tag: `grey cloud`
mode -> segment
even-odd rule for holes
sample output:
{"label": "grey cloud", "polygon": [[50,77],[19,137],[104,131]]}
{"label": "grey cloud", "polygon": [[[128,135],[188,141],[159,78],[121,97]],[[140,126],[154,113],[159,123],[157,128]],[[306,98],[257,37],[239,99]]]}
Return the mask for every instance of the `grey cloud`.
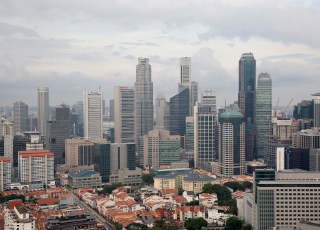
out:
{"label": "grey cloud", "polygon": [[273,56],[269,56],[262,59],[267,60],[284,59],[302,59],[309,58],[314,56],[313,54],[301,53],[295,53],[293,54],[289,54]]}
{"label": "grey cloud", "polygon": [[102,61],[102,60],[106,61],[104,55],[101,53],[95,52],[92,52],[88,53],[83,53],[75,55],[74,54],[72,58],[76,60],[85,61],[91,61],[89,62],[95,61],[93,62],[98,61]]}
{"label": "grey cloud", "polygon": [[38,35],[34,30],[20,26],[8,24],[6,23],[0,22],[0,36],[8,36],[23,35],[29,37],[38,37]]}

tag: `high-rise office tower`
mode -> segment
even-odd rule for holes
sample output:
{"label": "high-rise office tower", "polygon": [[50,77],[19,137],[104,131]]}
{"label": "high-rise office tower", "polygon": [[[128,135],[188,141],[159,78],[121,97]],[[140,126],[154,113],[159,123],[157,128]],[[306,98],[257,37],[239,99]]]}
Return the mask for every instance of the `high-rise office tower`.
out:
{"label": "high-rise office tower", "polygon": [[40,87],[42,88],[38,88],[38,128],[42,136],[46,136],[46,133],[47,123],[49,119],[49,88],[47,87]]}
{"label": "high-rise office tower", "polygon": [[155,129],[148,132],[148,134],[143,137],[144,167],[150,166],[151,167],[157,169],[164,165],[170,165],[170,163],[180,161],[180,136],[176,135],[170,135],[169,131],[162,129]]}
{"label": "high-rise office tower", "polygon": [[135,121],[136,139],[146,134],[153,129],[153,85],[151,77],[151,66],[148,58],[142,58],[140,57],[136,66],[136,71],[135,94]]}
{"label": "high-rise office tower", "polygon": [[111,121],[114,121],[114,99],[110,99],[112,100],[109,100],[109,116]]}
{"label": "high-rise office tower", "polygon": [[314,127],[320,127],[320,93],[316,93],[312,95],[313,97],[313,104],[314,108],[313,106],[314,112]]}
{"label": "high-rise office tower", "polygon": [[116,86],[118,87],[114,87],[114,119],[115,141],[117,143],[135,143],[135,91],[134,87]]}
{"label": "high-rise office tower", "polygon": [[15,133],[23,133],[23,132],[28,130],[28,105],[25,103],[21,101],[20,101],[13,103],[13,117]]}
{"label": "high-rise office tower", "polygon": [[[189,116],[187,117],[186,118],[186,127],[185,144],[185,150],[189,152],[194,152],[194,118],[193,116]],[[194,157],[195,156],[192,156],[192,160]]]}
{"label": "high-rise office tower", "polygon": [[245,173],[245,124],[243,115],[237,111],[227,111],[222,113],[219,119],[219,163],[221,176],[228,177],[234,175],[240,175]]}
{"label": "high-rise office tower", "polygon": [[180,77],[179,92],[180,92],[186,88],[190,89],[189,90],[189,115],[193,115],[193,107],[196,103],[198,99],[198,83],[193,81],[192,80],[192,70],[191,57],[184,57],[180,58]]}
{"label": "high-rise office tower", "polygon": [[169,119],[170,115],[169,110],[169,104],[166,100],[166,99],[162,93],[159,93],[157,96],[155,103],[156,119],[156,128],[161,129],[169,130]]}
{"label": "high-rise office tower", "polygon": [[216,100],[216,96],[213,90],[206,90],[202,93],[201,102],[197,104],[194,108],[194,160],[196,168],[206,169],[210,169],[210,163],[217,159],[217,135],[217,121]]}
{"label": "high-rise office tower", "polygon": [[97,91],[92,91],[86,90],[84,91],[83,100],[83,115],[84,123],[83,121],[84,127],[84,137],[89,138],[102,138],[103,131],[102,128],[102,119],[103,121],[102,112],[102,93],[100,89]]}
{"label": "high-rise office tower", "polygon": [[272,81],[270,75],[267,73],[261,73],[258,78],[256,96],[256,115],[257,137],[257,156],[258,158],[262,157],[263,159],[264,155],[264,136],[269,132],[271,128],[272,118]]}
{"label": "high-rise office tower", "polygon": [[189,88],[185,88],[185,89],[181,91],[176,95],[170,98],[170,110],[169,108],[170,114],[169,127],[171,136],[172,135],[176,135],[185,136],[186,124],[186,118],[189,114]]}
{"label": "high-rise office tower", "polygon": [[55,120],[49,121],[48,122],[47,133],[46,142],[46,146],[49,150],[55,154],[55,163],[58,164],[64,164],[65,158],[65,140],[69,138],[70,130],[70,110],[68,106],[64,105],[60,105],[55,108]]}
{"label": "high-rise office tower", "polygon": [[239,61],[239,89],[238,100],[240,111],[244,116],[246,124],[246,135],[245,139],[246,145],[246,160],[251,160],[255,158],[254,153],[255,155],[256,121],[256,61],[252,53],[243,53]]}
{"label": "high-rise office tower", "polygon": [[89,140],[85,139],[82,139],[74,138],[72,139],[67,139],[65,142],[65,164],[70,167],[81,166],[86,166],[93,165],[94,163],[94,143]]}

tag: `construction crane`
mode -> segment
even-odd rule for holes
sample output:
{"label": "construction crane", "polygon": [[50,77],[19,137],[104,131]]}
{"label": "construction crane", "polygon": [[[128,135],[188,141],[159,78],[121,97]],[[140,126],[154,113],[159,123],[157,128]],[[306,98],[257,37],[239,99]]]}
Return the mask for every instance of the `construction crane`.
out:
{"label": "construction crane", "polygon": [[280,98],[278,95],[277,99],[276,104],[274,108],[274,116],[276,119],[277,115],[278,108],[279,106]]}
{"label": "construction crane", "polygon": [[288,110],[294,99],[295,98],[291,98],[288,104],[285,108],[281,113],[282,115],[282,120],[284,118],[284,114],[286,114]]}

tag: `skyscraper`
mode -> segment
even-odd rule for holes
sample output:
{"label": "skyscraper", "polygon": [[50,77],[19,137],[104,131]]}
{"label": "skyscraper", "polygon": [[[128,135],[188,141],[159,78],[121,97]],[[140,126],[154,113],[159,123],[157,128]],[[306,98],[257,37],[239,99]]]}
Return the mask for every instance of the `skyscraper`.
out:
{"label": "skyscraper", "polygon": [[227,111],[222,113],[219,119],[219,159],[220,171],[221,175],[225,177],[229,177],[233,175],[240,175],[245,173],[245,124],[243,115],[237,111]]}
{"label": "skyscraper", "polygon": [[314,127],[320,127],[320,93],[316,93],[311,96],[313,96],[314,108],[313,106],[314,112]]}
{"label": "skyscraper", "polygon": [[180,92],[176,95],[170,98],[170,117],[169,124],[170,134],[173,135],[178,135],[183,136],[185,135],[186,125],[186,118],[189,114],[189,88],[186,88]]}
{"label": "skyscraper", "polygon": [[13,104],[13,113],[14,127],[15,133],[23,133],[23,132],[28,130],[28,105],[25,103],[21,101],[18,101]]}
{"label": "skyscraper", "polygon": [[255,158],[254,153],[255,155],[255,151],[256,115],[256,62],[252,53],[243,53],[239,61],[239,89],[238,100],[240,111],[244,116],[246,124],[246,134],[245,138],[246,146],[246,160],[251,160]]}
{"label": "skyscraper", "polygon": [[257,86],[256,99],[256,114],[257,136],[257,157],[264,157],[264,136],[270,131],[272,120],[272,81],[270,75],[267,73],[261,73],[258,78]]}
{"label": "skyscraper", "polygon": [[151,66],[149,63],[149,59],[140,57],[138,59],[138,63],[136,66],[136,71],[135,94],[135,127],[136,139],[146,134],[153,129],[153,85],[151,77]]}
{"label": "skyscraper", "polygon": [[155,103],[156,119],[156,128],[161,129],[169,130],[169,115],[170,117],[169,110],[169,104],[166,100],[166,99],[162,93],[159,93],[157,96]]}
{"label": "skyscraper", "polygon": [[183,57],[181,58],[180,59],[180,77],[179,92],[183,91],[186,88],[190,89],[189,90],[189,115],[193,115],[193,107],[196,103],[198,99],[198,83],[193,81],[192,80],[192,70],[191,57]]}
{"label": "skyscraper", "polygon": [[38,128],[42,136],[46,136],[46,133],[47,123],[49,119],[49,88],[47,87],[40,87],[42,88],[38,88]]}
{"label": "skyscraper", "polygon": [[114,99],[110,99],[112,100],[109,100],[109,116],[111,121],[114,121]]}
{"label": "skyscraper", "polygon": [[194,159],[196,168],[206,169],[210,169],[210,163],[217,159],[217,143],[216,139],[217,129],[217,122],[216,101],[216,97],[214,91],[210,90],[205,90],[202,95],[201,103],[197,103],[197,104],[194,108]]}
{"label": "skyscraper", "polygon": [[102,125],[102,121],[103,117],[102,112],[102,93],[100,89],[97,91],[93,91],[85,90],[84,92],[83,101],[83,105],[84,133],[84,137],[89,138],[102,138],[102,132],[103,134]]}
{"label": "skyscraper", "polygon": [[65,158],[65,141],[68,137],[69,139],[70,129],[70,110],[68,106],[64,105],[60,105],[55,108],[55,120],[49,121],[48,120],[47,134],[46,141],[46,145],[49,150],[54,153],[55,157],[55,163],[60,164],[64,164]]}
{"label": "skyscraper", "polygon": [[114,87],[114,118],[115,140],[116,143],[135,143],[135,91],[134,87],[116,86],[118,87]]}

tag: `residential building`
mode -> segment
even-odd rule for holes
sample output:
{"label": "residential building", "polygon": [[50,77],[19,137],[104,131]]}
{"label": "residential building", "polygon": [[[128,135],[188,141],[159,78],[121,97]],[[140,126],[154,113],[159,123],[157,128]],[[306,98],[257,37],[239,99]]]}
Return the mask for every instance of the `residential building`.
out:
{"label": "residential building", "polygon": [[48,150],[28,150],[24,151],[18,151],[18,166],[20,182],[29,184],[34,183],[40,183],[44,185],[49,185],[54,179],[54,154]]}
{"label": "residential building", "polygon": [[319,193],[320,189],[320,174],[318,173],[299,170],[284,170],[276,173],[274,178],[260,178],[256,184],[255,182],[254,190],[256,194],[257,214],[257,220],[255,229],[264,230],[268,230],[273,228],[282,229],[295,229],[301,220],[312,222],[316,224],[320,224],[320,215],[319,217],[320,207],[318,204],[320,197]]}
{"label": "residential building", "polygon": [[170,115],[169,111],[170,107],[168,102],[166,100],[165,96],[161,93],[160,92],[157,96],[155,103],[156,119],[155,123],[157,129],[162,129],[169,130],[169,121]]}
{"label": "residential building", "polygon": [[135,94],[135,131],[136,141],[140,137],[146,134],[153,129],[153,84],[151,76],[151,66],[149,63],[149,58],[138,57],[138,63],[136,66],[136,71]]}
{"label": "residential building", "polygon": [[270,130],[272,122],[272,81],[270,75],[267,73],[261,73],[258,78],[256,94],[256,115],[257,137],[257,157],[259,158],[263,158],[264,156],[264,136],[270,132]]}
{"label": "residential building", "polygon": [[173,162],[178,162],[180,159],[180,135],[170,135],[169,131],[162,129],[154,129],[156,130],[149,131],[147,135],[144,135],[143,139],[144,167],[148,167],[149,166],[153,168],[157,169],[164,165],[169,165]]}
{"label": "residential building", "polygon": [[239,89],[238,100],[240,111],[243,115],[245,120],[246,132],[245,139],[246,145],[245,143],[246,153],[246,160],[253,160],[255,157],[255,146],[256,124],[256,61],[252,53],[243,53],[239,61]]}
{"label": "residential building", "polygon": [[16,205],[12,210],[8,208],[5,208],[5,214],[4,221],[5,219],[4,229],[7,230],[36,230],[35,221],[35,219],[28,211],[23,205]]}
{"label": "residential building", "polygon": [[86,89],[84,92],[83,97],[83,115],[84,133],[84,137],[89,138],[102,138],[103,131],[102,128],[103,113],[102,106],[102,93],[100,89],[97,91],[90,91]]}
{"label": "residential building", "polygon": [[237,111],[227,111],[222,113],[219,119],[219,164],[220,168],[219,171],[221,176],[225,177],[229,177],[233,175],[240,175],[245,174],[245,126],[244,117],[241,112]]}
{"label": "residential building", "polygon": [[68,106],[64,105],[60,105],[55,108],[55,120],[52,120],[48,121],[46,141],[46,146],[49,150],[55,154],[55,164],[64,164],[65,162],[65,140],[69,138],[70,130],[70,110]]}
{"label": "residential building", "polygon": [[41,136],[46,136],[47,122],[48,122],[50,113],[49,108],[49,88],[47,87],[42,87],[37,89],[38,95],[38,129],[40,132]]}
{"label": "residential building", "polygon": [[170,119],[169,124],[170,134],[172,135],[176,135],[185,136],[186,124],[186,117],[189,116],[189,93],[190,91],[187,87],[180,92],[176,95],[170,98]]}
{"label": "residential building", "polygon": [[74,189],[85,187],[96,187],[101,186],[102,182],[101,177],[99,173],[92,170],[85,170],[78,173],[70,174],[68,176],[68,185]]}
{"label": "residential building", "polygon": [[312,95],[313,97],[313,115],[314,123],[314,127],[320,127],[320,93],[316,93]]}
{"label": "residential building", "polygon": [[11,171],[12,165],[11,160],[10,158],[0,157],[0,192],[3,192],[7,187],[7,185],[11,184]]}
{"label": "residential building", "polygon": [[134,87],[118,86],[114,88],[114,121],[115,139],[115,143],[135,143],[135,91]]}
{"label": "residential building", "polygon": [[13,115],[14,127],[15,133],[23,133],[24,131],[28,131],[29,127],[28,122],[29,115],[28,117],[28,105],[25,103],[21,101],[18,101],[13,104]]}
{"label": "residential building", "polygon": [[196,168],[206,169],[210,170],[210,162],[217,160],[217,121],[216,102],[216,98],[215,93],[211,90],[207,90],[202,93],[201,103],[197,103],[194,107],[194,159]]}

